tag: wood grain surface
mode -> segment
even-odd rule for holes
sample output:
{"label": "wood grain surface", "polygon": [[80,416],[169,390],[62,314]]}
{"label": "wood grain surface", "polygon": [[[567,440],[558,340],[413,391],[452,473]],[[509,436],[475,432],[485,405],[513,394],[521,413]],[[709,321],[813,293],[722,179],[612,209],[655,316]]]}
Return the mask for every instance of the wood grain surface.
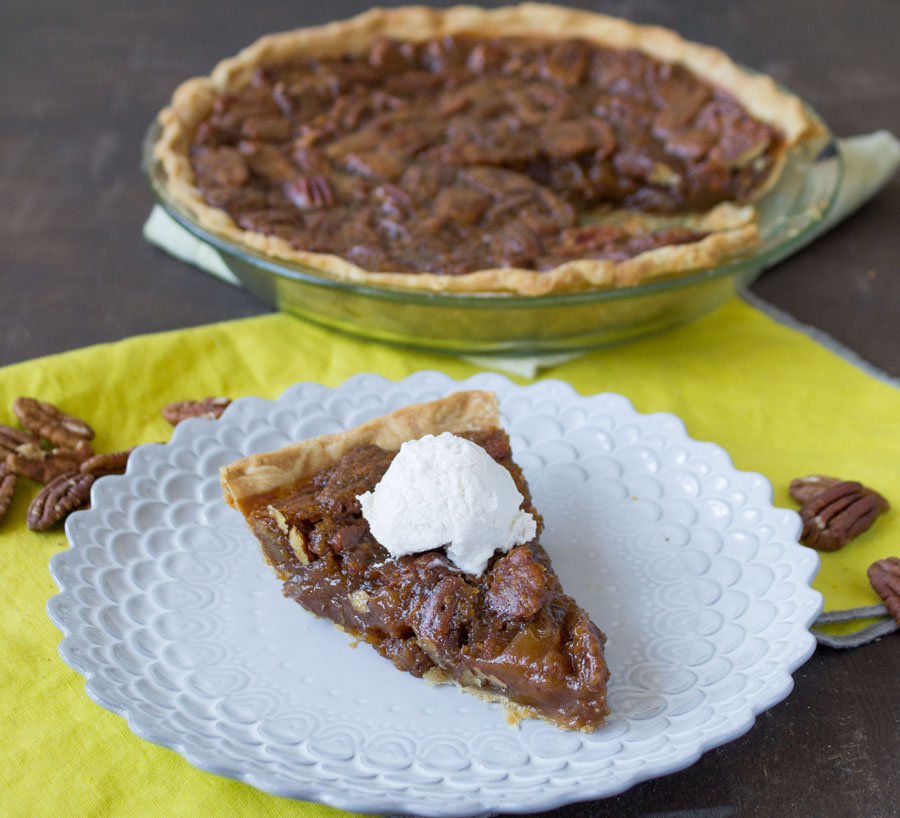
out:
{"label": "wood grain surface", "polygon": [[[364,10],[364,1],[225,3],[208,0],[81,0],[3,0],[0,10],[0,283],[4,308],[0,334],[0,365],[130,335],[258,314],[270,309],[249,294],[206,276],[144,243],[140,230],[153,202],[138,165],[142,137],[154,115],[182,79],[207,72],[213,64],[266,32],[326,21]],[[641,784],[607,801],[571,805],[551,813],[556,816],[644,816],[658,818],[725,818],[729,816],[896,816],[900,808],[900,640],[890,637],[848,653],[821,649],[795,674],[796,688],[787,700],[763,714],[746,736],[708,752],[687,770]],[[622,0],[578,5],[672,27],[689,38],[720,46],[741,62],[772,74],[809,101],[840,136],[887,128],[900,135],[900,2],[896,0]],[[900,377],[900,178],[894,178],[875,200],[811,247],[764,274],[752,288],[758,296],[831,335],[886,372]]]}

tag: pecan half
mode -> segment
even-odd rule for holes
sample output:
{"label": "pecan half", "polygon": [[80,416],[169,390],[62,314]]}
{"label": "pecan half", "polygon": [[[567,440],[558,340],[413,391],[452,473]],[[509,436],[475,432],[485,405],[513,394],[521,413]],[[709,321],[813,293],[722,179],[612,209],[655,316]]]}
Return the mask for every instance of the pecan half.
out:
{"label": "pecan half", "polygon": [[[803,527],[800,541],[808,546],[825,551],[834,551],[844,546],[851,540],[867,530],[881,513],[889,509],[889,504],[881,495],[857,482],[847,481],[831,482],[834,478],[818,478],[814,481],[804,478],[806,482],[798,488],[801,496],[813,495],[800,510]],[[823,489],[817,493],[812,490],[817,483]]]}
{"label": "pecan half", "polygon": [[805,477],[797,478],[790,483],[789,492],[793,499],[801,505],[807,504],[828,489],[837,484],[843,482],[838,478],[829,477],[821,475],[810,475]]}
{"label": "pecan half", "polygon": [[417,620],[415,630],[421,646],[430,653],[446,650],[448,646],[459,647],[461,634],[468,626],[474,615],[474,598],[479,592],[456,575],[449,575],[440,580],[434,587],[415,615]]}
{"label": "pecan half", "polygon": [[80,463],[80,472],[92,474],[96,477],[112,474],[121,474],[125,472],[128,459],[135,446],[128,449],[116,452],[97,454]]}
{"label": "pecan half", "polygon": [[52,404],[29,397],[18,397],[13,403],[13,410],[23,426],[35,434],[48,440],[58,446],[73,448],[82,440],[91,440],[94,436],[94,430],[84,421],[77,417],[67,414]]}
{"label": "pecan half", "polygon": [[31,434],[15,428],[0,424],[0,457],[14,453],[18,447],[24,444],[31,443],[39,447],[40,445],[40,440]]}
{"label": "pecan half", "polygon": [[16,474],[4,463],[0,461],[0,520],[4,516],[11,502],[16,482]]}
{"label": "pecan half", "polygon": [[27,511],[27,525],[30,530],[42,531],[61,521],[69,512],[87,504],[90,497],[90,488],[95,479],[94,475],[77,472],[68,472],[57,476],[44,487],[32,501]]}
{"label": "pecan half", "polygon": [[326,177],[318,174],[307,176],[299,175],[285,184],[283,189],[286,196],[300,209],[314,209],[331,206],[334,202],[334,193]]}
{"label": "pecan half", "polygon": [[869,567],[867,572],[869,580],[873,588],[883,600],[891,616],[900,624],[900,558],[894,557],[889,557],[875,562]]}
{"label": "pecan half", "polygon": [[221,416],[225,409],[230,404],[231,399],[227,397],[208,397],[202,400],[189,400],[171,403],[163,408],[162,414],[165,419],[174,426],[186,419],[194,417],[209,419],[215,419]]}
{"label": "pecan half", "polygon": [[512,549],[494,565],[491,571],[491,584],[484,603],[493,611],[509,619],[525,619],[534,615],[541,609],[548,595],[548,585],[545,569],[534,558],[530,549],[524,546]]}
{"label": "pecan half", "polygon": [[92,447],[87,441],[82,440],[73,448],[58,447],[48,452],[35,443],[31,442],[18,446],[14,452],[6,456],[6,465],[15,473],[41,483],[48,483],[60,474],[79,470],[81,463],[92,457],[94,453]]}

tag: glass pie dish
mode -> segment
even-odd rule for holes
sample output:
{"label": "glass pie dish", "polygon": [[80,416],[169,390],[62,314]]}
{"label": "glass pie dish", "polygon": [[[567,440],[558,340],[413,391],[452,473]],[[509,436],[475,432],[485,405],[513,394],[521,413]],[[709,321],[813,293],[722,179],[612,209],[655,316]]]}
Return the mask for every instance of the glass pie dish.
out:
{"label": "glass pie dish", "polygon": [[749,284],[766,268],[781,260],[808,240],[832,208],[841,184],[842,162],[835,138],[812,111],[808,112],[821,126],[822,136],[790,148],[779,180],[757,203],[761,244],[716,266],[677,276],[661,277],[635,286],[535,296],[484,293],[472,294],[434,293],[342,282],[319,270],[274,259],[199,226],[193,214],[168,194],[164,170],[154,158],[154,145],[161,132],[155,121],[144,138],[143,165],[152,190],[162,208],[197,239],[215,249],[225,265],[248,290],[268,304],[306,320],[351,335],[390,344],[452,354],[495,354],[517,356],[568,352],[621,343],[687,323],[713,310]]}

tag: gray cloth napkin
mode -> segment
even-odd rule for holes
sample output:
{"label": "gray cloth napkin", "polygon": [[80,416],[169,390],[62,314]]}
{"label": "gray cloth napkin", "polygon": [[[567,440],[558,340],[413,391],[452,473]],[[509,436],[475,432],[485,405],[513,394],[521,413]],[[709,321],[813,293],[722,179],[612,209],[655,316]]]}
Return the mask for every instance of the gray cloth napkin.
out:
{"label": "gray cloth napkin", "polygon": [[[900,625],[889,614],[886,605],[875,605],[857,608],[825,612],[820,615],[811,629],[819,644],[834,648],[853,648],[869,643],[900,629]],[[847,634],[833,635],[821,631],[818,626],[831,623],[852,621],[869,618],[879,618],[875,622],[859,630]]]}

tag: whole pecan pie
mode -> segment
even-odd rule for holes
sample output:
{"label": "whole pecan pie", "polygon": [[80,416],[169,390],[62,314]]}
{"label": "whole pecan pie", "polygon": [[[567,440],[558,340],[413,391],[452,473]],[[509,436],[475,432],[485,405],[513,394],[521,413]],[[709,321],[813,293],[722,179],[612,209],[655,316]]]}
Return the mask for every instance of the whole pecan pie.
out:
{"label": "whole pecan pie", "polygon": [[[452,683],[484,699],[502,702],[511,718],[536,717],[566,728],[590,731],[602,724],[608,712],[606,693],[608,671],[604,657],[605,637],[573,599],[565,594],[538,537],[544,524],[533,507],[523,474],[512,458],[493,393],[474,391],[400,409],[350,430],[296,443],[271,453],[252,455],[220,470],[227,502],[241,511],[282,583],[285,595],[369,644],[398,668],[433,683]],[[535,522],[533,538],[506,551],[495,551],[477,577],[455,566],[441,547],[395,557],[375,538],[363,513],[359,496],[377,487],[404,442],[446,432],[470,440],[510,474],[522,497],[520,510],[531,514]]]}
{"label": "whole pecan pie", "polygon": [[162,132],[154,153],[164,166],[169,193],[207,228],[270,256],[301,264],[345,280],[436,291],[540,293],[635,284],[650,277],[704,268],[759,242],[754,201],[777,179],[787,150],[819,129],[797,98],[778,89],[771,78],[743,71],[718,50],[686,42],[673,32],[587,12],[535,3],[490,10],[472,7],[376,9],[346,21],[267,36],[216,67],[210,76],[185,81],[159,116]]}

